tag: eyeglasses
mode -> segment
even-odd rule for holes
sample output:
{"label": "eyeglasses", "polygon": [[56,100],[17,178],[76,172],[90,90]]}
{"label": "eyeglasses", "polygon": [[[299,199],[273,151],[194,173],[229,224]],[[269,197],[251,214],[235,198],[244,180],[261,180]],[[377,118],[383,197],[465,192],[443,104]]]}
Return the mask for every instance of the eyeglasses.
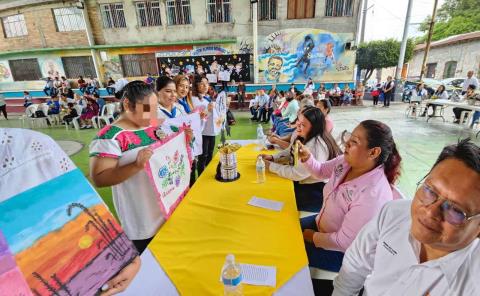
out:
{"label": "eyeglasses", "polygon": [[419,186],[423,190],[419,196],[420,203],[426,206],[436,203],[439,199],[443,201],[441,205],[441,208],[445,221],[455,226],[459,226],[473,219],[480,217],[480,213],[473,215],[468,215],[447,199],[438,195],[430,186],[423,182],[419,182],[417,185],[417,191]]}

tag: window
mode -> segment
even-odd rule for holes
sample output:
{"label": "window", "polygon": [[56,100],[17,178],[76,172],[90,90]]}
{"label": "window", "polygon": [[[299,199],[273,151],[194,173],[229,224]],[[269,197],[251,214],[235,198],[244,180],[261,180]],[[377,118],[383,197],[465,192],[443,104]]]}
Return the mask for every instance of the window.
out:
{"label": "window", "polygon": [[437,65],[437,63],[430,63],[426,65],[427,69],[426,74],[426,78],[434,78],[435,76],[436,69]]}
{"label": "window", "polygon": [[85,28],[84,21],[82,13],[78,8],[74,7],[63,8],[53,9],[54,18],[56,23],[57,31],[62,32],[73,31],[84,30]]}
{"label": "window", "polygon": [[260,0],[258,3],[258,9],[257,7],[258,15],[258,20],[264,21],[265,20],[276,20],[277,18],[277,0]]}
{"label": "window", "polygon": [[230,0],[207,0],[208,18],[208,22],[211,23],[222,23],[231,22],[230,5]]}
{"label": "window", "polygon": [[101,7],[101,11],[103,22],[104,28],[126,28],[126,24],[123,7],[123,4],[119,3],[114,3],[110,4],[103,4],[99,7]]}
{"label": "window", "polygon": [[148,72],[152,74],[157,73],[156,62],[154,53],[149,53],[147,54],[140,54],[124,55],[120,55],[120,57],[123,69],[123,73],[125,77],[129,77],[146,76]]}
{"label": "window", "polygon": [[346,17],[353,16],[353,4],[354,0],[326,0],[325,16],[336,17]]}
{"label": "window", "polygon": [[28,81],[39,80],[42,76],[39,65],[37,59],[21,59],[17,60],[9,60],[9,64],[13,77],[15,81]]}
{"label": "window", "polygon": [[137,15],[138,21],[139,26],[144,27],[161,26],[160,5],[160,1],[143,1],[141,2],[136,2]]}
{"label": "window", "polygon": [[446,62],[445,65],[443,76],[444,80],[446,78],[451,78],[455,76],[456,69],[457,65],[457,62],[455,61],[448,61],[450,62]]}
{"label": "window", "polygon": [[315,14],[315,0],[288,0],[288,7],[287,18],[290,19],[295,19],[314,18]]}
{"label": "window", "polygon": [[168,25],[176,25],[191,24],[190,0],[167,0],[166,5],[167,9]]}
{"label": "window", "polygon": [[62,57],[62,62],[64,67],[65,73],[67,78],[76,78],[80,76],[87,77],[91,76],[96,78],[96,74],[93,61],[91,56],[79,56],[75,57]]}
{"label": "window", "polygon": [[16,15],[9,16],[3,18],[3,25],[5,39],[6,38],[25,36],[28,35],[27,29],[25,21],[24,16],[23,14],[18,14]]}

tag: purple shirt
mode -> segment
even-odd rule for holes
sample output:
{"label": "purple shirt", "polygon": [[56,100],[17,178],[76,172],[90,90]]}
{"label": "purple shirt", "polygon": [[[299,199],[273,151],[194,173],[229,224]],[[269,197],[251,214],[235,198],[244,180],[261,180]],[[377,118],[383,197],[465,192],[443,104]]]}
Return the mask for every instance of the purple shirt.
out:
{"label": "purple shirt", "polygon": [[[334,159],[323,163],[319,162],[312,157],[304,165],[314,177],[321,179],[329,179],[323,190],[324,199],[322,208],[316,218],[317,225],[319,232],[328,234],[328,238],[332,244],[336,246],[333,250],[345,252],[357,235],[361,228],[375,216],[386,202],[393,200],[392,189],[385,174],[383,164],[377,167],[363,175],[349,181],[341,183],[345,178],[351,167],[344,159],[343,154]],[[314,236],[313,242],[318,248],[318,236]]]}

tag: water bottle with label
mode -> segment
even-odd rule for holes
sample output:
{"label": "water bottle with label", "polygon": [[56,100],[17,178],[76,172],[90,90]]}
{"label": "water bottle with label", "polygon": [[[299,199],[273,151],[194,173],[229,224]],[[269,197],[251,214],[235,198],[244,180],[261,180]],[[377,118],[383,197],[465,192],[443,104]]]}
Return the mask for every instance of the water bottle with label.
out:
{"label": "water bottle with label", "polygon": [[260,155],[257,159],[256,165],[257,183],[264,183],[266,179],[265,170],[265,162],[264,162],[262,157]]}
{"label": "water bottle with label", "polygon": [[224,265],[222,269],[222,281],[224,285],[224,296],[243,296],[242,278],[241,269],[239,265],[235,263],[235,259],[234,255],[230,254],[226,256],[226,260]]}
{"label": "water bottle with label", "polygon": [[265,136],[261,124],[259,124],[257,128],[257,140],[258,150],[262,150],[264,148],[265,144],[264,139],[265,141]]}

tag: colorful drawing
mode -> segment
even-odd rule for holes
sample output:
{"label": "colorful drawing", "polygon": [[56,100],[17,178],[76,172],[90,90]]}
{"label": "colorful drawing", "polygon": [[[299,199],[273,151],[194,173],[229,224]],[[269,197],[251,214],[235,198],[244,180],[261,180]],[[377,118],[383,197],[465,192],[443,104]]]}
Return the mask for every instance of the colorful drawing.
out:
{"label": "colorful drawing", "polygon": [[192,159],[191,147],[186,143],[186,133],[182,128],[180,131],[171,135],[163,140],[151,146],[154,151],[153,155],[147,164],[146,171],[155,190],[157,196],[157,200],[161,209],[168,219],[188,191],[190,178]]}
{"label": "colorful drawing", "polygon": [[302,82],[307,81],[310,77],[315,81],[351,81],[353,78],[353,72],[355,59],[355,55],[354,51],[346,49],[346,44],[354,39],[352,34],[336,34],[318,29],[285,29],[259,38],[259,73],[259,81],[266,83],[275,83]]}
{"label": "colorful drawing", "polygon": [[[137,255],[136,250],[79,169],[76,169],[13,197],[0,203],[0,226],[10,251],[6,251],[0,236],[0,262],[2,254],[13,254],[7,272],[19,270],[32,293],[23,293],[21,282],[7,295],[95,295],[102,286]],[[2,264],[0,264],[0,291],[12,288],[11,284],[2,282],[2,275],[6,275]]]}
{"label": "colorful drawing", "polygon": [[41,70],[43,77],[49,77],[53,79],[53,78],[58,77],[65,76],[65,73],[61,59],[57,57],[40,57],[42,58],[38,58],[38,60]]}
{"label": "colorful drawing", "polygon": [[104,62],[103,64],[105,72],[105,80],[108,80],[109,77],[111,77],[115,80],[117,80],[123,77],[122,69],[119,56],[115,55],[110,57],[110,60]]}
{"label": "colorful drawing", "polygon": [[6,61],[0,61],[0,82],[13,82],[13,77],[12,77],[8,62]]}

